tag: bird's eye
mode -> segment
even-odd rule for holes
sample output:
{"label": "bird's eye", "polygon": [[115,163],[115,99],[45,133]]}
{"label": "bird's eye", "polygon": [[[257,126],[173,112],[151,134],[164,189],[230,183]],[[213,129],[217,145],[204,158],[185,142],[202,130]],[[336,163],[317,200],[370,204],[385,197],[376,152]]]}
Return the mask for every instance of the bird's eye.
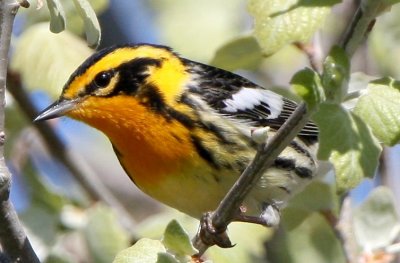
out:
{"label": "bird's eye", "polygon": [[94,79],[94,83],[97,87],[102,88],[107,87],[111,80],[113,76],[113,73],[109,71],[104,71],[97,74]]}

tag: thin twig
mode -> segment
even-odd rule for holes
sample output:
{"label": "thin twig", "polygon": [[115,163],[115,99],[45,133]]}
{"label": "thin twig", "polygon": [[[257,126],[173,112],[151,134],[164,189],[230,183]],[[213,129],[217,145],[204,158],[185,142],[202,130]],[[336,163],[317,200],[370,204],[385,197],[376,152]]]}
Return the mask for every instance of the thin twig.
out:
{"label": "thin twig", "polygon": [[[383,1],[361,1],[356,11],[350,24],[347,28],[339,44],[343,48],[345,49],[349,57],[353,55],[358,46],[365,40],[368,34],[372,29],[375,22],[376,17],[382,9]],[[368,4],[363,5],[363,2],[368,2]]]}
{"label": "thin twig", "polygon": [[304,53],[307,57],[311,68],[317,72],[320,72],[322,69],[322,63],[321,57],[322,51],[321,51],[316,39],[311,43],[310,44],[306,44],[299,42],[294,43],[295,48],[296,47]]}
{"label": "thin twig", "polygon": [[355,239],[352,223],[353,214],[352,209],[351,198],[348,196],[346,196],[341,203],[342,203],[338,220],[337,224],[334,228],[337,232],[340,237],[341,244],[346,258],[346,262],[356,262],[358,255],[358,245]]}
{"label": "thin twig", "polygon": [[[88,194],[92,201],[102,201],[111,207],[117,212],[120,222],[126,229],[130,231],[131,235],[136,236],[135,231],[136,222],[135,221],[126,209],[104,185],[92,169],[77,153],[72,151],[66,147],[62,141],[50,125],[46,122],[35,122],[34,125],[42,136],[47,147],[53,157],[63,163]],[[16,101],[25,115],[30,120],[32,120],[39,114],[30,98],[22,87],[18,74],[9,72],[9,84],[13,87],[9,89],[9,91]]]}
{"label": "thin twig", "polygon": [[[211,215],[211,232],[222,233],[227,227],[232,220],[246,196],[268,167],[272,164],[275,159],[292,140],[307,122],[311,113],[306,110],[306,105],[301,103],[296,110],[265,147],[260,148],[257,152],[256,156],[227,194],[218,207]],[[345,49],[350,58],[371,28],[373,22],[381,7],[381,4],[373,3],[363,7],[359,7],[356,12],[352,21],[345,33],[342,42],[340,43],[341,47]],[[201,237],[201,230],[192,241],[199,252],[197,256],[201,256],[208,248],[211,244],[206,244]],[[381,2],[379,1],[368,1],[371,2]]]}
{"label": "thin twig", "polygon": [[11,37],[14,18],[20,6],[25,6],[30,4],[26,1],[4,0],[0,2],[0,91],[0,242],[5,254],[9,261],[14,262],[40,262],[32,247],[18,218],[14,208],[9,199],[11,179],[11,175],[5,164],[4,155],[4,145],[5,137],[4,132],[5,94],[7,78],[8,57]]}

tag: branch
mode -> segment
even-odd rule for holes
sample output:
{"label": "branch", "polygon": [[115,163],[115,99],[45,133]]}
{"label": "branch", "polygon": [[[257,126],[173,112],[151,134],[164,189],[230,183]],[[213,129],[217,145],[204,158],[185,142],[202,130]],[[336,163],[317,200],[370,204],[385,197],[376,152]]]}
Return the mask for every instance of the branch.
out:
{"label": "branch", "polygon": [[[193,243],[199,252],[195,257],[200,257],[213,243],[206,242],[203,240],[219,240],[222,238],[228,244],[225,239],[230,240],[225,235],[225,231],[228,225],[233,219],[244,199],[264,173],[272,164],[275,159],[287,146],[295,137],[300,130],[305,126],[312,112],[307,111],[305,103],[301,103],[286,122],[266,145],[261,145],[255,157],[233,186],[215,211],[210,214],[210,225],[203,226],[195,237]],[[367,0],[364,4],[359,6],[353,19],[346,31],[340,44],[346,51],[350,58],[372,27],[375,18],[382,9],[382,5],[381,1]]]}
{"label": "branch", "polygon": [[360,3],[356,11],[350,24],[347,28],[339,44],[343,48],[345,49],[349,57],[353,55],[358,46],[365,40],[368,34],[372,29],[375,23],[375,19],[384,8],[384,1],[368,0],[362,0],[364,1],[359,1]]}
{"label": "branch", "polygon": [[[244,199],[264,173],[272,164],[276,158],[296,136],[301,129],[305,126],[310,116],[311,112],[307,111],[306,104],[302,102],[287,121],[280,128],[275,135],[267,145],[261,144],[254,158],[224,198],[216,210],[211,215],[211,222],[214,229],[218,232],[225,231],[228,225],[233,219]],[[199,251],[198,256],[202,255],[210,245],[204,243],[201,237],[202,233],[198,233],[195,238],[194,245]]]}
{"label": "branch", "polygon": [[9,261],[14,262],[39,262],[38,258],[33,250],[29,241],[18,218],[14,208],[9,199],[11,180],[11,176],[6,166],[4,156],[4,147],[5,137],[4,128],[5,96],[7,72],[9,50],[14,18],[20,6],[29,6],[28,1],[23,1],[19,2],[14,0],[4,0],[0,2],[0,67],[0,227],[0,243]]}
{"label": "branch", "polygon": [[[100,181],[95,173],[80,156],[68,149],[53,129],[48,122],[35,122],[34,124],[43,138],[48,150],[52,156],[65,165],[66,167],[89,195],[92,201],[102,201],[116,211],[121,224],[135,236],[134,230],[135,228],[136,222],[125,208],[115,197],[105,185]],[[18,104],[28,120],[32,120],[39,114],[30,98],[22,86],[18,74],[9,72],[9,84],[13,87],[8,89]]]}

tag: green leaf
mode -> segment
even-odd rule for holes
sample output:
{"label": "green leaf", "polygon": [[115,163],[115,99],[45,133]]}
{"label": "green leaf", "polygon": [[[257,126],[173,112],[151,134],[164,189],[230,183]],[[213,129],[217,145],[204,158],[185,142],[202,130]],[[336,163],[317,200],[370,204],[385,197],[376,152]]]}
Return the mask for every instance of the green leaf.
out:
{"label": "green leaf", "polygon": [[51,32],[56,33],[58,33],[64,30],[65,30],[66,19],[64,10],[59,0],[47,0],[47,4],[50,14],[50,28]]}
{"label": "green leaf", "polygon": [[119,223],[116,217],[109,208],[101,205],[95,205],[89,212],[89,220],[84,232],[88,247],[95,262],[102,262],[106,263],[111,262],[117,253],[123,249],[129,246],[129,237],[119,224]]}
{"label": "green leaf", "polygon": [[[69,0],[56,0],[61,2],[65,15],[66,19],[66,26],[67,30],[77,35],[82,35],[84,32],[84,23],[77,11],[73,1]],[[44,7],[38,10],[35,8],[23,9],[24,17],[24,29],[28,29],[29,27],[38,23],[47,22],[50,18],[49,10],[46,6],[47,6],[47,0],[43,2]],[[105,11],[109,4],[109,0],[88,0],[90,4],[96,13],[98,15]]]}
{"label": "green leaf", "polygon": [[[248,224],[233,222],[228,227],[229,236],[234,244],[238,244],[234,247],[229,249],[224,249],[214,246],[209,248],[206,252],[205,258],[209,259],[205,263],[211,260],[216,263],[231,262],[264,262],[264,252],[265,254],[264,242],[273,235],[273,229],[254,224]],[[139,236],[140,235],[153,238],[159,238],[165,231],[165,227],[162,227],[163,223],[161,222],[169,222],[176,217],[180,224],[184,226],[185,230],[189,231],[190,235],[188,236],[194,236],[198,229],[199,221],[193,218],[171,209],[150,217],[138,225]]]}
{"label": "green leaf", "polygon": [[400,63],[397,62],[400,60],[400,45],[398,45],[400,38],[400,27],[398,26],[400,22],[400,5],[395,5],[391,7],[391,11],[379,17],[379,23],[375,23],[374,27],[368,39],[368,48],[371,52],[373,61],[376,61],[377,72],[384,73],[382,74],[392,76],[398,79],[400,78]]}
{"label": "green leaf", "polygon": [[206,258],[211,260],[216,263],[250,262],[254,263],[265,262],[265,250],[264,243],[273,236],[273,229],[254,224],[247,224],[236,222],[232,222],[228,228],[228,233],[232,242],[237,245],[229,249],[224,249],[214,246],[209,248],[206,253]]}
{"label": "green leaf", "polygon": [[369,251],[381,248],[391,244],[398,236],[400,232],[400,219],[396,210],[394,197],[392,193],[388,188],[381,186],[373,190],[365,202],[355,211],[353,220],[355,237],[364,251]]}
{"label": "green leaf", "polygon": [[385,12],[390,11],[390,7],[395,4],[399,2],[399,0],[383,0],[379,1],[371,0],[362,0],[360,5],[364,12],[365,13],[370,16],[378,16]]}
{"label": "green leaf", "polygon": [[311,0],[272,0],[268,1],[262,0],[248,0],[248,10],[255,20],[255,29],[254,33],[265,55],[271,55],[284,46],[291,43],[298,42],[307,42],[318,28],[323,24],[330,11],[331,6],[339,2],[338,0],[327,0],[323,1]]}
{"label": "green leaf", "polygon": [[119,252],[112,263],[156,263],[158,258],[158,253],[165,253],[166,250],[161,241],[143,238],[138,241],[132,246]]}
{"label": "green leaf", "polygon": [[20,74],[25,86],[29,89],[44,89],[54,97],[58,97],[64,85],[72,73],[92,52],[81,39],[66,31],[56,34],[49,32],[48,27],[48,23],[40,23],[30,27],[19,37],[15,49],[19,52],[12,53],[10,68]]}
{"label": "green leaf", "polygon": [[157,262],[155,263],[179,263],[179,261],[174,258],[175,257],[171,255],[171,254],[163,252],[159,252],[158,255]]}
{"label": "green leaf", "polygon": [[386,145],[392,146],[396,144],[400,141],[400,103],[399,105],[400,97],[400,82],[390,78],[385,78],[368,83],[369,84],[366,91],[359,99],[353,111],[359,116],[371,127],[373,132],[378,139]]}
{"label": "green leaf", "polygon": [[[31,162],[26,162],[23,167],[17,167],[16,171],[20,171],[24,176],[25,183],[30,187],[29,194],[31,204],[28,209],[18,216],[24,223],[25,227],[30,230],[30,236],[37,240],[40,240],[39,243],[44,244],[43,248],[52,246],[56,242],[60,224],[60,214],[66,203],[65,198],[51,188],[49,182],[43,177],[37,174]],[[13,165],[17,165],[15,161]],[[18,176],[17,172],[14,176]]]}
{"label": "green leaf", "polygon": [[72,263],[74,262],[71,258],[66,256],[67,255],[59,255],[52,251],[51,251],[49,255],[46,258],[45,263]]}
{"label": "green leaf", "polygon": [[74,3],[77,10],[84,22],[85,29],[87,42],[90,47],[96,47],[99,45],[101,38],[101,31],[99,23],[95,12],[88,1],[86,0],[73,0]]}
{"label": "green leaf", "polygon": [[348,84],[350,76],[350,63],[348,57],[346,53],[342,48],[335,46],[331,50],[324,62],[324,69],[322,77],[322,82],[326,97],[327,101],[330,102],[338,103],[342,102],[346,95],[347,94]]}
{"label": "green leaf", "polygon": [[[309,185],[294,198],[291,199],[287,208],[283,212],[283,219],[285,226],[288,230],[293,229],[299,225],[313,212],[330,211],[328,212],[335,213],[337,210],[337,197],[334,185],[321,182],[322,181],[315,181]],[[314,197],[318,196],[318,198]]]}
{"label": "green leaf", "polygon": [[24,224],[24,228],[28,229],[29,231],[30,238],[36,240],[43,245],[43,248],[47,246],[50,247],[57,241],[57,237],[59,232],[59,214],[49,211],[47,207],[34,203],[30,208],[18,216]]}
{"label": "green leaf", "polygon": [[[274,239],[267,243],[267,256],[268,262],[278,262],[293,263],[314,262],[337,263],[342,263],[346,262],[341,243],[336,237],[326,219],[317,213],[312,213],[300,212],[299,210],[294,210],[288,208],[283,211],[283,217],[282,227]],[[307,217],[299,224],[295,227],[291,226],[288,227],[285,220],[293,216],[300,219],[305,217],[307,215]],[[302,217],[297,214],[302,213]]]}
{"label": "green leaf", "polygon": [[320,79],[318,74],[312,70],[307,68],[296,73],[293,77],[291,81],[291,86],[294,91],[298,95],[306,102],[309,109],[312,110],[316,108],[324,99],[324,94],[321,86]]}
{"label": "green leaf", "polygon": [[172,220],[168,225],[165,231],[164,236],[162,241],[166,247],[179,257],[192,255],[198,252],[192,245],[189,235],[187,233],[176,220]]}
{"label": "green leaf", "polygon": [[347,111],[339,105],[335,104],[325,104],[320,105],[319,111],[314,115],[314,119],[320,130],[320,142],[318,158],[324,160],[328,159],[333,164],[336,174],[337,190],[341,192],[354,187],[365,177],[373,177],[378,163],[378,159],[381,151],[381,147],[376,139],[372,134],[368,126],[356,115]]}
{"label": "green leaf", "polygon": [[217,50],[215,55],[210,64],[217,67],[227,70],[233,71],[239,69],[246,69],[253,70],[258,67],[262,60],[262,55],[260,47],[257,42],[255,38],[251,36],[247,36],[245,37],[241,37],[229,42]]}
{"label": "green leaf", "polygon": [[[294,198],[289,202],[289,206],[298,208],[303,209],[309,211],[316,211],[333,210],[335,207],[335,199],[336,195],[333,188],[331,184],[324,183],[320,181],[315,181],[309,185]],[[320,198],[315,198],[317,196]]]}
{"label": "green leaf", "polygon": [[388,5],[393,5],[399,3],[400,3],[400,0],[385,0],[384,2]]}

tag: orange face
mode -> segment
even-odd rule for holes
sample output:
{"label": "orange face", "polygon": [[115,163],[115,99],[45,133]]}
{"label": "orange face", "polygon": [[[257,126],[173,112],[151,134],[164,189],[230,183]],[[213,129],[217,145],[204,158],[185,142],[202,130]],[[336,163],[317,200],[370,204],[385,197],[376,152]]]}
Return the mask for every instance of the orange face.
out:
{"label": "orange face", "polygon": [[104,99],[104,98],[91,97],[80,103],[78,107],[68,113],[68,116],[86,123],[104,132],[111,141],[120,160],[125,169],[139,187],[144,187],[148,184],[152,184],[171,172],[177,170],[184,159],[189,159],[194,151],[192,144],[189,140],[188,130],[182,124],[174,120],[168,120],[156,113],[151,111],[148,107],[141,104],[134,98],[127,99],[125,96],[116,96]]}

